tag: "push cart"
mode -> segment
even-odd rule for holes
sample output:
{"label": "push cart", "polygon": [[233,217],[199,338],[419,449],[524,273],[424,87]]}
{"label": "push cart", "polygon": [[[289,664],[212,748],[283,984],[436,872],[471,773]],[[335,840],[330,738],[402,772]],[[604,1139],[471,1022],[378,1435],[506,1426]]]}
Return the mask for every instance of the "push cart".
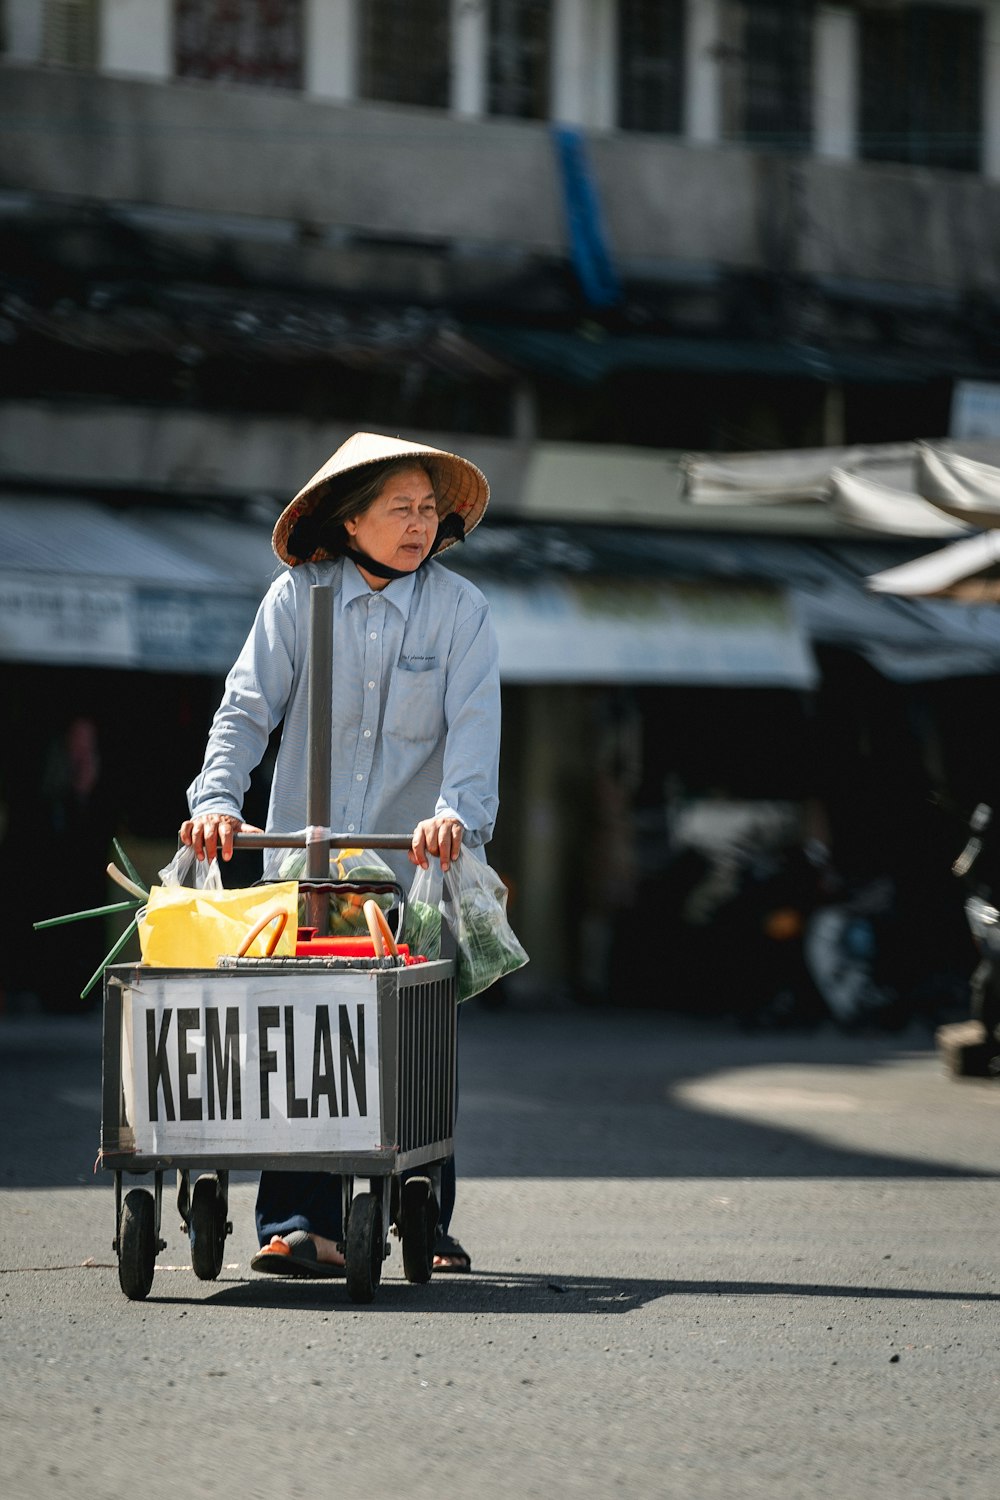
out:
{"label": "push cart", "polygon": [[[177,1173],[177,1205],[197,1277],[213,1281],[222,1270],[229,1221],[229,1175],[232,1170],[325,1171],[342,1176],[347,1293],[355,1303],[373,1300],[393,1228],[401,1242],[404,1275],[413,1284],[430,1280],[438,1213],[436,1173],[453,1151],[457,1002],[452,958],[408,962],[389,933],[386,952],[351,958],[323,954],[280,958],[225,958],[213,969],[156,968],[140,964],[112,965],[105,970],[101,1166],[115,1175],[115,1248],[122,1291],[133,1301],[149,1295],[162,1238],[163,1174]],[[322,936],[328,926],[331,847],[408,848],[410,835],[338,833],[328,828],[330,787],[331,601],[328,587],[312,588],[310,634],[308,829],[300,833],[238,834],[236,843],[243,848],[306,848],[308,873],[300,886],[309,925]],[[152,1178],[152,1186],[125,1186],[132,1176]]]}
{"label": "push cart", "polygon": [[[177,1170],[177,1208],[190,1241],[193,1270],[202,1279],[215,1279],[222,1267],[228,1220],[228,1181],[230,1170],[329,1171],[343,1176],[347,1292],[353,1301],[371,1301],[379,1281],[390,1225],[401,1236],[404,1273],[411,1283],[429,1280],[438,1213],[432,1169],[453,1152],[456,1009],[453,964],[449,959],[402,967],[309,958],[240,961],[216,970],[113,966],[105,972],[101,1165],[115,1174],[116,1249],[121,1287],[131,1300],[148,1296],[161,1239],[163,1173]],[[124,1178],[152,1173],[153,1187],[124,1187]],[[368,1191],[355,1192],[355,1178],[368,1178]],[[400,1174],[415,1167],[425,1170],[402,1183]]]}

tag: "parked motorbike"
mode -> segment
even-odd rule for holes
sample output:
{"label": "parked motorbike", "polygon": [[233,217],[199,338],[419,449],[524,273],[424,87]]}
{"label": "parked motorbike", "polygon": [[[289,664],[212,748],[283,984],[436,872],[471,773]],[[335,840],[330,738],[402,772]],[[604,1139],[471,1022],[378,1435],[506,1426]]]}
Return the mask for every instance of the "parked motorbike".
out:
{"label": "parked motorbike", "polygon": [[994,813],[987,803],[978,803],[969,821],[969,835],[966,845],[952,865],[952,873],[966,885],[965,915],[979,959],[970,981],[970,1020],[940,1027],[936,1034],[937,1045],[951,1072],[957,1076],[1000,1076],[1000,909],[996,904],[1000,890],[997,867],[997,849],[993,837]]}
{"label": "parked motorbike", "polygon": [[890,945],[885,936],[895,914],[896,889],[890,876],[880,876],[847,885],[813,914],[804,937],[805,963],[833,1021],[844,1030],[900,1026],[905,1018],[897,976],[885,962]]}
{"label": "parked motorbike", "polygon": [[825,868],[813,858],[808,848],[758,849],[749,844],[732,849],[725,887],[712,894],[710,880],[704,883],[701,898],[711,906],[699,963],[700,985],[716,995],[716,1004],[748,1030],[813,1027],[825,1021],[826,1010],[804,958],[803,939],[817,905],[825,899]]}

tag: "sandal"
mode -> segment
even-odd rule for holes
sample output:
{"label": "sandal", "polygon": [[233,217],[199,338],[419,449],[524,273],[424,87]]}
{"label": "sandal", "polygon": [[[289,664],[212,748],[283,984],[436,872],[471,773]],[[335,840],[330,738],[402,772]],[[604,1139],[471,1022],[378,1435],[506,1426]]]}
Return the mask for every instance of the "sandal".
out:
{"label": "sandal", "polygon": [[319,1261],[316,1247],[306,1231],[296,1230],[280,1236],[275,1235],[268,1246],[264,1247],[251,1259],[250,1266],[253,1271],[292,1277],[312,1277],[316,1278],[345,1276],[345,1267]]}
{"label": "sandal", "polygon": [[433,1255],[435,1262],[440,1257],[452,1260],[458,1263],[439,1265],[435,1263],[433,1269],[434,1274],[468,1273],[471,1269],[471,1258],[459,1242],[448,1233],[439,1233],[434,1244]]}

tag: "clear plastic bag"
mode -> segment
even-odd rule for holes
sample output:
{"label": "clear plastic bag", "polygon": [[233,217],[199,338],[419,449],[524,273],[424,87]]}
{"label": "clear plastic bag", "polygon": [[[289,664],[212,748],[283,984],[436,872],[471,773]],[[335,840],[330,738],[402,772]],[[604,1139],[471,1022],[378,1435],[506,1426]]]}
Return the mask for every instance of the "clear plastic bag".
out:
{"label": "clear plastic bag", "polygon": [[[329,932],[331,936],[367,936],[368,930],[363,912],[364,901],[373,899],[385,913],[395,904],[393,893],[354,893],[333,891],[330,897]],[[330,850],[329,868],[331,880],[357,882],[395,882],[396,878],[390,867],[374,851],[358,848],[342,848]],[[278,880],[300,880],[306,877],[307,851],[301,848],[286,851],[278,866],[277,876]],[[300,905],[300,926],[304,921],[304,901]]]}
{"label": "clear plastic bag", "polygon": [[403,939],[408,945],[411,954],[419,954],[431,961],[441,956],[441,926],[442,878],[439,861],[430,858],[426,871],[418,867],[407,898]]}
{"label": "clear plastic bag", "polygon": [[181,886],[210,890],[223,890],[223,885],[218,860],[198,860],[191,845],[181,844],[169,864],[159,871],[159,884],[164,887]]}
{"label": "clear plastic bag", "polygon": [[[464,851],[443,875],[438,860],[430,859],[427,870],[418,869],[408,897],[405,937],[411,952],[419,952],[430,958],[440,956],[440,920],[446,921],[456,943],[456,977],[459,1002],[472,997],[528,962],[528,955],[512,930],[506,912],[508,890],[499,875],[485,862]],[[428,951],[433,945],[435,918],[437,925],[437,951]]]}

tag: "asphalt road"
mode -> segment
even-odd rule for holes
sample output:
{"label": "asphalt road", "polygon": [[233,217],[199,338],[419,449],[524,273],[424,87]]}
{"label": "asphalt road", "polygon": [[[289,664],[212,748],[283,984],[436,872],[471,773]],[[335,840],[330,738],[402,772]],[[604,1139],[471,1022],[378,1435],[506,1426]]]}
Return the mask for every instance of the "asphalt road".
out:
{"label": "asphalt road", "polygon": [[1000,1493],[1000,1200],[1000,1083],[949,1080],[924,1033],[844,1038],[835,1031],[757,1036],[654,1012],[473,1008],[461,1023],[460,1198],[453,1227],[474,1255],[474,1274],[410,1287],[394,1252],[374,1304],[354,1307],[340,1282],[277,1282],[251,1276],[253,1180],[238,1178],[231,1199],[236,1226],[218,1282],[196,1281],[172,1211],[150,1299],[129,1303],[117,1286],[111,1177],[92,1173],[99,1128],[100,1041],[96,1020],[0,1020],[0,1349],[0,1477],[4,1493],[33,1500],[162,1500],[192,1491],[247,1499],[392,1494],[423,1500],[606,1496],[789,1500],[866,1495],[914,1500],[995,1500]]}

